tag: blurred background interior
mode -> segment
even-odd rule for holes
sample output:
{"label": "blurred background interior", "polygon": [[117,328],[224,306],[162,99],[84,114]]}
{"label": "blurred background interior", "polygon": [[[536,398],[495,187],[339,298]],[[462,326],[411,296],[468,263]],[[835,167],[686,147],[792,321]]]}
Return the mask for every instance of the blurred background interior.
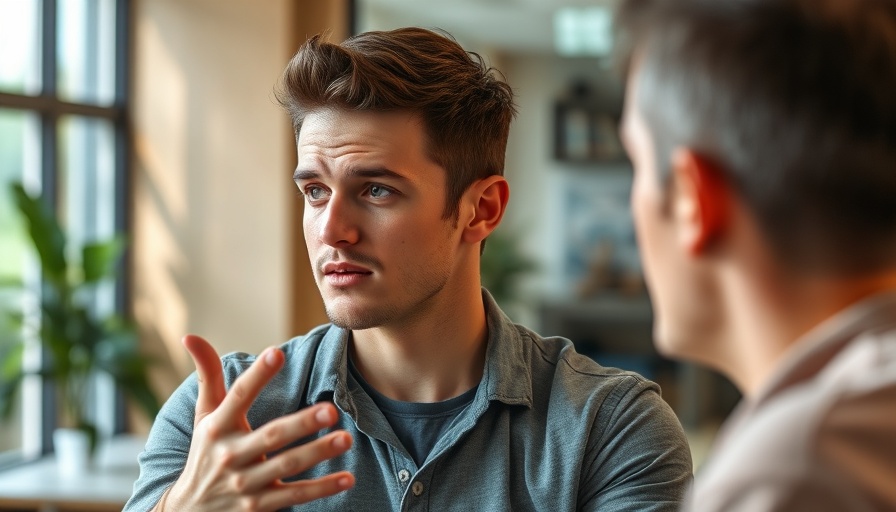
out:
{"label": "blurred background interior", "polygon": [[[484,253],[483,279],[512,318],[544,334],[570,337],[583,352],[604,364],[634,370],[658,382],[690,435],[698,466],[716,428],[739,397],[731,385],[715,373],[663,359],[651,344],[651,309],[642,278],[628,205],[632,168],[616,137],[624,86],[610,63],[612,4],[598,0],[179,0],[0,0],[0,275],[39,289],[40,273],[8,189],[17,180],[51,198],[71,239],[82,241],[124,232],[130,244],[119,278],[92,291],[90,304],[98,312],[120,311],[136,321],[142,350],[156,361],[150,377],[162,400],[194,369],[179,340],[186,333],[202,334],[222,351],[259,351],[327,321],[310,272],[301,229],[301,202],[290,179],[296,151],[289,121],[274,100],[272,89],[290,56],[307,37],[326,30],[334,41],[356,32],[412,25],[443,29],[503,73],[516,92],[519,114],[512,126],[505,169],[513,191],[505,220]],[[0,425],[0,465],[12,466],[50,454],[55,417],[51,387],[36,374],[24,380],[16,406]],[[144,435],[149,425],[102,374],[92,381],[88,408],[105,440],[115,434]],[[32,302],[5,294],[2,308],[34,315]],[[39,366],[39,347],[31,342],[24,361]],[[0,497],[9,474],[0,471]]]}

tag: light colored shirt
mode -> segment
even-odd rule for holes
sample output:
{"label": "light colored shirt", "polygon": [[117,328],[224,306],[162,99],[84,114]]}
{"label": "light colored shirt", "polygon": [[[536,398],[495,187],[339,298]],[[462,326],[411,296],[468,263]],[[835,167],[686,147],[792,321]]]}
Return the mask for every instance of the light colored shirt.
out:
{"label": "light colored shirt", "polygon": [[[484,374],[471,404],[457,416],[420,468],[402,446],[383,415],[366,393],[347,378],[347,348],[350,332],[327,324],[282,345],[287,362],[250,408],[248,420],[254,429],[266,422],[321,401],[332,401],[341,412],[337,427],[348,431],[355,439],[349,452],[295,476],[307,479],[345,469],[357,476],[354,488],[311,504],[312,510],[493,511],[676,511],[693,476],[690,453],[680,422],[660,396],[658,386],[636,374],[601,366],[575,351],[569,339],[545,338],[511,322],[498,308],[488,293],[483,291],[489,333]],[[182,471],[189,451],[198,386],[194,373],[167,401],[153,426],[144,452],[140,456],[141,473],[126,510],[149,511]],[[253,363],[256,357],[236,352],[222,358],[228,386]]]}
{"label": "light colored shirt", "polygon": [[811,331],[794,345],[762,390],[752,399],[741,403],[726,423],[707,462],[698,472],[687,509],[701,512],[812,511],[896,511],[896,293],[889,293],[866,300],[838,314]]}

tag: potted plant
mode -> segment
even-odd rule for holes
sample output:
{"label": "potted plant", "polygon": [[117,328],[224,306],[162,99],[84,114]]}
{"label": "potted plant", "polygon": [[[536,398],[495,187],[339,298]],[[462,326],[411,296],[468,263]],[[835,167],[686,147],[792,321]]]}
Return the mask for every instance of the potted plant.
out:
{"label": "potted plant", "polygon": [[520,278],[536,270],[537,266],[536,262],[521,250],[519,234],[506,228],[499,228],[490,234],[480,260],[481,283],[488,290],[499,305],[503,308],[512,308],[519,298],[517,294],[517,286]]}
{"label": "potted plant", "polygon": [[[46,201],[40,196],[30,196],[20,183],[11,185],[12,197],[25,222],[28,238],[39,259],[42,277],[39,298],[40,308],[33,331],[43,350],[41,367],[33,372],[52,382],[57,394],[58,426],[70,429],[53,435],[58,459],[64,459],[61,445],[65,438],[74,436],[87,449],[86,462],[96,447],[97,430],[86,411],[88,384],[93,374],[103,372],[111,376],[117,386],[152,419],[159,411],[159,402],[149,383],[147,372],[150,363],[140,352],[135,329],[118,315],[98,316],[88,307],[92,289],[105,280],[114,277],[126,243],[121,237],[88,243],[79,248],[69,247],[66,234]],[[26,322],[18,308],[4,308],[5,324],[0,342],[0,414],[8,418],[21,381],[29,371],[22,363],[25,342]],[[4,287],[23,294],[28,292],[23,283],[5,282]],[[70,249],[77,249],[78,258],[73,258]]]}

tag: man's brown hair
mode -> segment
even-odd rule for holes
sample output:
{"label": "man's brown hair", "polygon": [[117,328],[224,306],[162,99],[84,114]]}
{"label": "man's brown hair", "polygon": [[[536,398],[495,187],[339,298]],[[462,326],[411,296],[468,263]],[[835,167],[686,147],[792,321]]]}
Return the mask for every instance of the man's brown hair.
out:
{"label": "man's brown hair", "polygon": [[497,71],[485,65],[479,54],[466,51],[448,35],[420,28],[403,28],[398,30],[366,32],[350,38],[338,45],[325,41],[321,35],[316,35],[303,44],[287,66],[277,91],[277,98],[290,114],[297,136],[307,113],[316,109],[333,107],[348,110],[407,111],[419,114],[424,128],[428,156],[447,171],[445,218],[457,217],[460,197],[473,182],[491,175],[502,175],[510,123],[515,113],[512,90],[506,83],[496,77]]}

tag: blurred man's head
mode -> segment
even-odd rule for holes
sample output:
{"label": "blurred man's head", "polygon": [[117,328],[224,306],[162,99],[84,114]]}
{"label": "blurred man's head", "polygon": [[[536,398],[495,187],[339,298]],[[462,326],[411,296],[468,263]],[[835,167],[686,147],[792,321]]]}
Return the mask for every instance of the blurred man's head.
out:
{"label": "blurred man's head", "polygon": [[[720,265],[711,278],[695,260],[727,257],[712,251],[721,246],[744,253],[759,247],[780,271],[798,275],[851,279],[896,267],[896,3],[886,0],[623,0],[618,16],[618,38],[629,82],[623,131],[635,168],[633,207],[647,277],[658,313],[658,344],[669,351],[699,359],[698,350],[665,347],[716,329],[719,307]],[[728,226],[735,208],[748,223],[740,226]],[[716,244],[736,229],[741,242]]]}
{"label": "blurred man's head", "polygon": [[619,20],[636,96],[627,99],[638,108],[650,131],[660,179],[668,177],[671,155],[675,147],[687,147],[716,163],[724,179],[731,182],[749,206],[781,259],[798,269],[848,273],[893,264],[896,247],[896,16],[896,2],[881,0],[629,0],[623,3]]}

